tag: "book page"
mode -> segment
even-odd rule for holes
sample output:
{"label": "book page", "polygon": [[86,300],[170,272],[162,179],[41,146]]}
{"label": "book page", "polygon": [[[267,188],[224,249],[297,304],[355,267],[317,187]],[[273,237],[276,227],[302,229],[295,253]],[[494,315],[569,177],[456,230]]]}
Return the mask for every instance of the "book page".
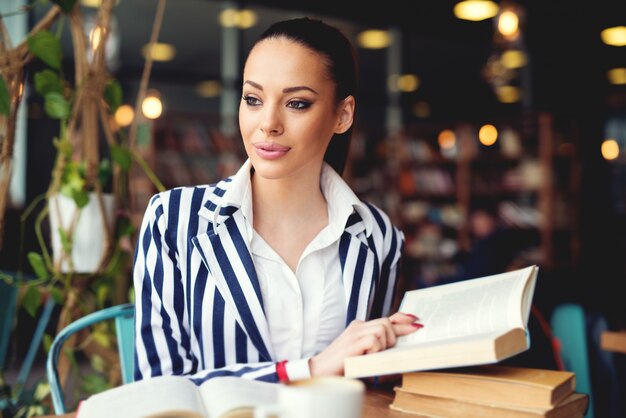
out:
{"label": "book page", "polygon": [[224,376],[215,378],[208,380],[201,385],[199,389],[200,395],[204,402],[208,418],[218,418],[222,417],[228,412],[244,408],[250,411],[249,417],[253,415],[252,411],[256,406],[276,403],[279,384],[253,380],[230,376]]}
{"label": "book page", "polygon": [[[529,300],[524,300],[524,292],[534,292],[534,286],[526,286],[528,280],[534,281],[536,277],[535,266],[504,273],[406,292],[398,311],[415,314],[425,326],[417,332],[398,338],[397,346],[408,345],[423,341],[434,341],[468,335],[504,331],[515,327],[526,328],[529,314],[523,311],[530,310]],[[531,294],[527,299],[533,298]]]}
{"label": "book page", "polygon": [[108,418],[115,417],[136,418],[176,416],[181,417],[204,417],[202,402],[196,385],[186,377],[180,376],[161,376],[135,382],[117,387],[91,396],[81,404],[76,418]]}

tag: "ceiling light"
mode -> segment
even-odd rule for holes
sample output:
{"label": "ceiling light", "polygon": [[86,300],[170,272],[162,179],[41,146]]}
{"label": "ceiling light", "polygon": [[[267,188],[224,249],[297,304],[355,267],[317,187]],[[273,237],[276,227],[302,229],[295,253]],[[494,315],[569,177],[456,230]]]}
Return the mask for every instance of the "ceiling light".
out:
{"label": "ceiling light", "polygon": [[151,119],[156,119],[160,117],[162,113],[163,109],[163,105],[160,96],[158,92],[153,90],[143,99],[141,107],[142,108],[142,112],[146,118]]}
{"label": "ceiling light", "polygon": [[478,136],[480,143],[486,146],[490,146],[494,144],[497,140],[498,136],[498,132],[496,126],[489,124],[487,124],[482,126],[479,130]]}
{"label": "ceiling light", "polygon": [[608,71],[607,76],[610,83],[616,85],[622,85],[626,84],[626,68],[613,68]]}
{"label": "ceiling light", "polygon": [[122,104],[124,105],[119,106],[114,115],[115,122],[120,126],[124,127],[129,126],[132,122],[134,118],[134,108],[127,104]]}
{"label": "ceiling light", "polygon": [[219,19],[220,25],[224,27],[229,28],[235,27],[241,29],[247,29],[255,25],[258,19],[257,14],[253,11],[249,9],[242,9],[240,10],[232,8],[228,8],[221,11],[219,15]]}
{"label": "ceiling light", "polygon": [[467,0],[459,2],[455,5],[453,11],[455,16],[460,19],[474,21],[481,21],[496,16],[499,10],[499,6],[495,2],[488,0]]}
{"label": "ceiling light", "polygon": [[150,44],[146,44],[142,49],[142,53],[145,58],[148,58],[148,53],[154,61],[159,61],[163,62],[172,60],[176,54],[176,50],[174,46],[170,44],[156,42],[150,48]]}
{"label": "ceiling light", "polygon": [[[99,8],[102,4],[102,0],[80,0],[80,4],[85,7],[92,8]],[[119,4],[120,0],[116,0],[115,5],[116,6]]]}
{"label": "ceiling light", "polygon": [[405,74],[403,75],[392,75],[389,77],[388,84],[390,91],[398,91],[406,93],[413,92],[417,90],[419,86],[419,79],[416,75],[412,74]]}
{"label": "ceiling light", "polygon": [[605,29],[601,32],[601,38],[604,43],[608,45],[615,46],[626,46],[626,26],[618,26]]}
{"label": "ceiling light", "polygon": [[504,68],[511,69],[515,69],[520,68],[526,65],[527,61],[527,57],[524,51],[518,50],[507,50],[502,53],[501,58],[501,62]]}
{"label": "ceiling light", "polygon": [[357,37],[357,42],[362,48],[369,49],[380,49],[388,47],[392,41],[392,37],[389,31],[381,30],[367,30],[360,33]]}
{"label": "ceiling light", "polygon": [[496,88],[496,94],[499,101],[503,103],[512,103],[519,102],[521,98],[521,92],[519,88],[514,86],[501,86]]}
{"label": "ceiling light", "polygon": [[81,0],[80,3],[83,6],[93,8],[98,8],[101,6],[102,0]]}
{"label": "ceiling light", "polygon": [[247,29],[256,25],[258,19],[257,14],[253,11],[249,9],[243,9],[239,11],[238,20],[238,27],[241,29]]}
{"label": "ceiling light", "polygon": [[519,32],[519,16],[512,10],[506,10],[501,13],[499,17],[497,26],[498,30],[506,39],[513,40],[518,36]]}
{"label": "ceiling light", "polygon": [[605,139],[601,145],[601,154],[605,160],[614,160],[618,157],[620,152],[619,145],[615,139]]}
{"label": "ceiling light", "polygon": [[438,143],[441,149],[444,150],[453,148],[456,144],[456,135],[452,130],[448,129],[444,129],[439,133],[438,138]]}
{"label": "ceiling light", "polygon": [[196,92],[200,97],[207,98],[213,98],[219,96],[221,89],[221,85],[219,81],[215,80],[207,80],[199,83],[196,87]]}

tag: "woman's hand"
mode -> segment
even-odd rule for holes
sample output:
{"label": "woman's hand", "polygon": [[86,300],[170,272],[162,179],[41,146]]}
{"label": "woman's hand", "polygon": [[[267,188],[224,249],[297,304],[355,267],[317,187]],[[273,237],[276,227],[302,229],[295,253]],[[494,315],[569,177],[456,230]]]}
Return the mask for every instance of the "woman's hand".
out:
{"label": "woman's hand", "polygon": [[423,325],[416,322],[418,318],[413,315],[399,312],[391,316],[368,321],[354,320],[349,325],[325,350],[310,359],[309,364],[311,376],[336,375],[344,375],[344,361],[346,357],[378,352],[394,346],[398,336],[409,334],[423,327]]}

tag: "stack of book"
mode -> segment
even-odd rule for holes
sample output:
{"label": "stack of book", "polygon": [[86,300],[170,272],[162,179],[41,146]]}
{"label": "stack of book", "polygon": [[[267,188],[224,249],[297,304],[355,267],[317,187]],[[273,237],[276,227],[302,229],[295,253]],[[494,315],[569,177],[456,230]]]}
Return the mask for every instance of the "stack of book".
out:
{"label": "stack of book", "polygon": [[394,400],[390,405],[391,409],[407,413],[428,417],[481,417],[536,418],[540,417],[557,418],[583,418],[588,408],[588,395],[575,392],[575,374],[567,371],[517,367],[498,365],[488,365],[442,370],[435,372],[411,372],[402,374],[401,386],[395,388]]}

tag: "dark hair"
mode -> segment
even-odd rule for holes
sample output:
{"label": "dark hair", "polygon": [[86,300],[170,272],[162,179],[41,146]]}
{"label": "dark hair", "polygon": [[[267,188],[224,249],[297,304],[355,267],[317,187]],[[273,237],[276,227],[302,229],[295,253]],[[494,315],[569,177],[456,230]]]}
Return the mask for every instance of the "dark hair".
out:
{"label": "dark hair", "polygon": [[[340,30],[319,20],[306,17],[276,22],[265,30],[257,40],[254,45],[268,38],[285,38],[298,43],[327,58],[327,69],[328,77],[335,83],[335,96],[337,103],[351,95],[356,97],[357,75],[355,53],[352,43]],[[340,174],[344,171],[353,130],[351,126],[344,134],[334,134],[325,153],[324,160]]]}

